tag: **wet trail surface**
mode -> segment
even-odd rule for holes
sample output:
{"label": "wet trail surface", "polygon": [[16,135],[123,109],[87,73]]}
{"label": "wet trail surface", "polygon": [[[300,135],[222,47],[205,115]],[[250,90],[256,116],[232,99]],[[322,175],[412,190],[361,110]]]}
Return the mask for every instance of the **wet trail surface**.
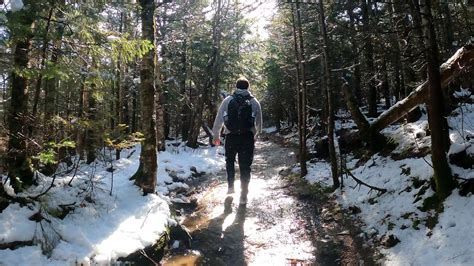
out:
{"label": "wet trail surface", "polygon": [[324,208],[332,200],[316,198],[304,183],[296,184],[282,178],[279,173],[294,163],[296,159],[292,148],[282,146],[269,141],[258,141],[256,145],[255,159],[252,168],[252,177],[249,188],[248,202],[245,206],[239,205],[240,187],[237,173],[236,192],[227,196],[227,185],[224,172],[213,178],[208,177],[201,186],[202,190],[194,195],[198,202],[197,207],[183,212],[184,218],[182,224],[189,230],[192,237],[191,244],[192,250],[186,250],[186,255],[173,255],[162,261],[164,265],[360,265],[362,256],[356,250],[356,243],[342,224],[342,218]]}

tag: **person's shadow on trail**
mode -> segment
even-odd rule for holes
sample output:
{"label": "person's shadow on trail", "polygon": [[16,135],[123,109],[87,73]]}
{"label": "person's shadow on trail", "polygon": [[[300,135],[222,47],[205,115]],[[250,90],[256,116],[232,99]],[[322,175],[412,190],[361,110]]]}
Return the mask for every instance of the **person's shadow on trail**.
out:
{"label": "person's shadow on trail", "polygon": [[201,265],[246,265],[244,251],[244,226],[246,211],[246,205],[239,205],[236,211],[235,217],[230,225],[223,230],[224,223],[233,210],[232,205],[233,197],[229,196],[225,199],[224,206],[224,212],[220,215],[210,221],[208,227],[199,231],[195,234],[193,234],[193,240],[200,244],[194,247],[202,252],[203,258]]}

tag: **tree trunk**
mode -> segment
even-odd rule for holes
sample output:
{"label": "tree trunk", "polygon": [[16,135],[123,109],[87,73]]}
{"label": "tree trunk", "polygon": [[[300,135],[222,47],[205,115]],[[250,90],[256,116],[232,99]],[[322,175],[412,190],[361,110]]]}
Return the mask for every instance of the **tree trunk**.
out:
{"label": "tree trunk", "polygon": [[212,124],[214,120],[218,110],[217,111],[218,106],[215,104],[215,100],[220,98],[217,96],[219,95],[220,73],[222,72],[221,67],[221,49],[222,27],[222,17],[226,15],[226,13],[222,14],[222,0],[216,0],[217,4],[217,8],[213,26],[213,52],[215,60],[214,64],[212,68],[211,75],[212,82],[211,83],[210,90],[206,91],[206,96],[204,100],[207,104],[207,109],[209,110],[207,119],[207,123]]}
{"label": "tree trunk", "polygon": [[385,108],[388,109],[390,108],[391,104],[390,90],[388,76],[387,63],[385,57],[383,60],[383,63],[381,71],[382,76],[381,90],[383,93],[384,98],[385,102]]}
{"label": "tree trunk", "polygon": [[[184,38],[182,51],[181,56],[181,65],[180,88],[180,97],[182,97],[182,104],[180,112],[180,129],[182,141],[184,142],[188,140],[189,126],[189,115],[190,113],[188,97],[186,88],[187,74],[187,38]],[[186,21],[183,21],[183,30],[186,35],[187,33],[187,26]]]}
{"label": "tree trunk", "polygon": [[[46,133],[47,137],[45,138],[49,141],[53,140],[54,135],[50,135],[49,131],[50,132],[55,132],[53,125],[53,117],[56,113],[56,106],[55,101],[57,94],[57,85],[60,79],[56,78],[46,79],[44,106],[44,118]],[[53,41],[53,46],[51,56],[51,62],[53,66],[58,63],[61,51],[61,43],[64,31],[64,23],[58,23],[56,30],[56,37]],[[57,19],[62,20],[64,16],[63,10],[57,12]],[[60,2],[61,9],[66,4],[64,0]]]}
{"label": "tree trunk", "polygon": [[139,98],[137,90],[137,88],[133,88],[131,91],[132,97],[132,101],[131,128],[131,132],[136,132],[139,130],[138,127],[138,116],[139,108],[138,104]]}
{"label": "tree trunk", "polygon": [[442,14],[444,18],[444,23],[443,23],[445,34],[445,52],[449,54],[453,52],[453,47],[454,49],[453,43],[455,40],[452,25],[452,20],[451,13],[449,7],[449,2],[447,1],[439,1],[440,6],[441,4]]}
{"label": "tree trunk", "polygon": [[[126,74],[127,64],[123,62],[122,55],[120,51],[118,57],[116,64],[116,73],[115,92],[113,92],[114,97],[115,96],[111,106],[111,111],[114,115],[111,116],[111,129],[114,130],[114,124],[118,125],[117,129],[117,133],[118,141],[122,140],[122,134],[128,133],[128,128],[126,127],[119,126],[120,124],[128,126],[128,124],[125,120],[126,114],[123,113],[128,110],[124,107],[127,105],[126,98],[126,91],[127,87],[126,82]],[[122,10],[120,14],[119,28],[119,32],[123,35],[128,24],[127,17],[127,11],[124,10],[124,1],[122,0],[121,5]],[[115,152],[115,159],[119,161],[121,154],[121,149],[117,148]]]}
{"label": "tree trunk", "polygon": [[301,170],[300,171],[300,175],[303,176],[307,175],[306,157],[304,146],[307,146],[304,142],[305,137],[303,135],[303,112],[304,104],[302,100],[302,90],[303,90],[301,82],[301,73],[303,69],[301,69],[302,64],[301,61],[301,51],[299,51],[301,47],[298,43],[296,19],[297,19],[297,14],[295,14],[299,9],[299,5],[296,1],[296,9],[292,4],[292,21],[293,31],[294,49],[296,61],[296,74],[297,102],[298,126],[299,148],[299,161]]}
{"label": "tree trunk", "polygon": [[29,52],[31,48],[33,15],[25,8],[12,14],[18,22],[22,24],[22,30],[26,32],[13,32],[12,37],[14,44],[14,56],[13,60],[14,70],[12,74],[11,90],[11,104],[9,108],[8,125],[9,136],[8,145],[8,151],[6,159],[6,163],[11,184],[16,193],[32,185],[34,176],[30,159],[27,153],[28,119],[27,111],[28,95],[28,79],[19,72],[28,68],[29,56]]}
{"label": "tree trunk", "polygon": [[[154,78],[155,62],[154,57],[155,49],[153,48],[145,54],[142,60],[140,72],[141,84],[141,108],[143,133],[145,138],[142,144],[142,150],[140,156],[140,164],[139,168],[133,177],[135,180],[135,184],[141,188],[145,194],[150,193],[154,193],[156,185],[157,164],[155,121],[153,115],[155,108],[155,89]],[[154,45],[154,34],[155,30],[154,23],[154,15],[155,5],[154,0],[140,0],[142,28],[142,37]]]}
{"label": "tree trunk", "polygon": [[327,34],[326,22],[325,18],[324,7],[323,1],[319,1],[320,15],[320,23],[321,31],[323,39],[323,52],[324,56],[323,60],[325,75],[324,79],[324,83],[326,87],[327,97],[328,114],[327,119],[328,135],[329,152],[331,164],[331,169],[333,181],[333,187],[338,188],[340,184],[339,179],[337,153],[336,155],[335,142],[337,141],[334,128],[335,128],[334,118],[333,95],[333,89],[332,84],[330,59],[329,48],[329,40]]}
{"label": "tree trunk", "polygon": [[[410,11],[412,16],[411,20],[413,25],[411,29],[414,33],[414,38],[416,42],[416,46],[420,49],[418,53],[423,52],[424,44],[423,40],[423,36],[420,5],[419,6],[418,0],[409,0],[408,3],[409,3]],[[426,76],[426,69],[422,67],[420,71],[415,71],[416,75],[415,80],[423,80]],[[416,50],[415,53],[417,52]]]}
{"label": "tree trunk", "polygon": [[[131,82],[128,77],[123,80],[121,91],[120,100],[120,123],[128,126],[125,130],[126,133],[130,133],[130,127],[129,106],[129,94],[130,90]],[[127,66],[124,66],[123,72],[123,76],[127,77],[129,75],[128,68]]]}
{"label": "tree trunk", "polygon": [[401,99],[405,98],[413,89],[406,85],[415,80],[415,75],[413,71],[407,63],[407,59],[412,58],[412,43],[405,40],[411,37],[407,36],[412,29],[408,27],[409,21],[407,11],[401,8],[406,5],[406,1],[391,0],[390,5],[393,7],[389,9],[391,17],[391,25],[397,34],[394,33],[393,39],[396,56],[394,58],[395,62],[395,72],[399,74],[395,76],[396,82],[396,99],[397,103]]}
{"label": "tree trunk", "polygon": [[357,103],[356,97],[353,94],[347,83],[343,83],[342,89],[347,107],[351,114],[351,116],[359,129],[361,135],[367,135],[370,130],[370,125],[367,119],[360,109]]}
{"label": "tree trunk", "polygon": [[200,131],[201,126],[204,107],[203,97],[201,92],[207,88],[201,87],[203,88],[192,88],[190,93],[192,97],[193,104],[191,109],[193,110],[190,116],[190,123],[188,139],[187,138],[186,146],[193,148],[198,148],[198,139]]}
{"label": "tree trunk", "polygon": [[[161,69],[158,65],[159,59],[159,55],[160,53],[163,60],[163,65],[165,65],[165,51],[166,47],[163,43],[159,53],[155,53],[155,74],[156,96],[155,95],[156,103],[156,107],[155,111],[156,117],[156,135],[157,151],[164,151],[166,146],[165,143],[166,139],[165,132],[165,115],[166,113],[165,108],[166,104],[165,99],[164,85],[162,81],[163,79]],[[159,38],[164,39],[164,25],[161,25],[159,31]],[[158,47],[158,43],[155,43],[155,47]],[[166,14],[166,10],[163,14]]]}
{"label": "tree trunk", "polygon": [[377,117],[377,94],[375,82],[375,73],[373,53],[373,48],[371,35],[370,28],[370,20],[369,9],[372,10],[371,3],[367,4],[366,0],[362,0],[361,3],[362,3],[361,7],[362,15],[363,27],[365,35],[364,42],[364,53],[368,74],[367,82],[368,90],[368,117]]}
{"label": "tree trunk", "polygon": [[[304,43],[302,30],[301,15],[301,11],[300,6],[298,1],[296,5],[297,7],[297,18],[298,32],[300,60],[299,62],[300,66],[301,80],[302,84],[300,93],[301,104],[300,108],[301,116],[301,138],[302,136],[301,145],[301,160],[304,160],[306,163],[307,157],[307,107],[306,109],[307,103],[306,97],[307,91],[307,83],[306,79],[305,56]],[[301,175],[304,176],[307,174],[307,167],[305,162],[301,169]]]}
{"label": "tree trunk", "polygon": [[451,170],[447,160],[446,152],[449,148],[449,132],[446,119],[444,115],[444,108],[442,88],[441,83],[441,79],[438,66],[438,52],[432,14],[431,13],[431,0],[420,0],[422,3],[422,13],[423,29],[425,40],[425,55],[427,63],[427,67],[429,94],[428,119],[431,134],[431,145],[432,161],[434,172],[434,178],[436,186],[436,193],[441,200],[444,200],[450,193],[455,184],[454,180],[451,174]]}
{"label": "tree trunk", "polygon": [[[166,146],[165,145],[166,136],[165,135],[165,100],[164,93],[160,90],[162,89],[157,89],[156,102],[156,133],[157,151],[164,151]],[[160,85],[156,86],[160,88]]]}
{"label": "tree trunk", "polygon": [[[420,104],[425,103],[429,95],[427,82],[424,82],[405,98],[397,103],[388,110],[384,112],[372,122],[371,126],[376,133],[380,131],[389,125],[397,121]],[[441,87],[446,88],[451,81],[468,72],[472,72],[472,67],[474,64],[474,45],[468,45],[461,48],[449,59],[441,66]]]}
{"label": "tree trunk", "polygon": [[[85,86],[85,77],[84,78],[83,76],[80,84],[79,97],[79,101],[77,115],[78,118],[81,122],[84,118],[85,114],[85,107],[87,104],[87,90]],[[80,160],[84,160],[85,138],[85,131],[82,125],[80,123],[77,127],[76,136],[76,151],[79,156]],[[86,67],[85,65],[84,68]]]}
{"label": "tree trunk", "polygon": [[351,39],[351,45],[354,58],[353,65],[354,63],[354,71],[353,73],[354,77],[352,80],[353,91],[355,96],[355,98],[357,105],[362,106],[361,79],[361,75],[359,58],[358,57],[359,49],[357,40],[355,36],[356,35],[354,13],[353,15],[354,3],[351,1],[347,1],[347,9],[350,21]]}
{"label": "tree trunk", "polygon": [[[383,113],[375,120],[370,124],[357,106],[355,99],[347,84],[343,86],[343,90],[348,108],[356,124],[360,131],[359,133],[362,139],[367,143],[372,146],[371,149],[375,151],[379,149],[385,143],[385,139],[379,132],[389,125],[399,120],[419,105],[428,101],[429,95],[427,82],[425,82],[404,99],[398,102],[388,110]],[[470,45],[460,49],[447,61],[441,67],[441,87],[446,88],[452,80],[456,79],[463,74],[468,73],[472,73],[474,64],[474,46]]]}
{"label": "tree trunk", "polygon": [[386,140],[384,136],[374,130],[369,123],[367,119],[359,108],[355,98],[347,83],[343,83],[342,89],[347,107],[349,110],[353,119],[359,129],[359,134],[361,138],[370,149],[375,152],[380,150],[385,144]]}
{"label": "tree trunk", "polygon": [[[49,42],[48,33],[49,35],[49,30],[51,25],[51,21],[54,9],[54,7],[52,7],[49,12],[46,26],[45,33],[43,40],[43,44],[41,55],[40,69],[42,72],[45,68],[45,65],[47,57],[47,50]],[[32,117],[36,117],[39,103],[43,77],[42,73],[40,73],[37,80],[35,90],[34,98],[33,100]]]}
{"label": "tree trunk", "polygon": [[96,158],[96,151],[98,147],[97,132],[98,132],[96,119],[97,107],[96,101],[94,93],[96,89],[96,84],[91,84],[90,89],[87,93],[87,111],[86,115],[87,123],[85,134],[85,138],[84,142],[86,154],[86,164],[90,164],[94,162]]}

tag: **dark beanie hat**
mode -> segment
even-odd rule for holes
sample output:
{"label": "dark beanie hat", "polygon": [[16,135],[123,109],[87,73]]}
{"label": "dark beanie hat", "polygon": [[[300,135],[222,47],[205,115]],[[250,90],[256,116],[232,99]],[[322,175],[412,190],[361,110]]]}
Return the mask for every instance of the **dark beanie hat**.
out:
{"label": "dark beanie hat", "polygon": [[243,78],[239,78],[236,83],[236,88],[238,89],[247,90],[249,87],[249,81],[245,78],[241,77]]}

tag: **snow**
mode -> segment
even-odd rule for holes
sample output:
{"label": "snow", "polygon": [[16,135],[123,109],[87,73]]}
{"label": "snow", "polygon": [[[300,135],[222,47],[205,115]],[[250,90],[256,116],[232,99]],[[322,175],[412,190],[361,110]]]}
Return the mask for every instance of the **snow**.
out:
{"label": "snow", "polygon": [[[177,192],[190,188],[185,182],[194,174],[206,173],[213,174],[220,172],[224,166],[223,147],[218,147],[191,149],[176,143],[168,143],[167,150],[158,155],[157,193],[145,196],[128,178],[136,172],[139,162],[140,147],[122,151],[122,159],[115,161],[113,175],[106,170],[111,164],[102,162],[79,168],[75,177],[72,173],[56,178],[54,188],[38,202],[22,206],[13,202],[0,215],[0,244],[16,241],[34,241],[35,245],[22,247],[12,250],[0,250],[0,265],[36,265],[109,264],[121,257],[152,244],[165,232],[167,226],[177,224],[172,218],[169,207],[170,202],[189,202],[185,196]],[[358,216],[362,221],[363,235],[369,244],[385,235],[395,235],[401,242],[393,247],[379,250],[384,256],[381,263],[385,265],[470,265],[474,259],[474,232],[472,228],[474,217],[474,196],[461,197],[456,189],[444,202],[444,210],[439,215],[437,224],[431,229],[426,221],[436,216],[435,211],[420,211],[424,200],[434,195],[428,183],[433,173],[430,156],[423,153],[414,158],[405,156],[429,147],[431,138],[427,134],[427,119],[425,115],[417,122],[387,127],[382,133],[397,145],[391,155],[376,154],[361,163],[351,155],[347,155],[347,167],[356,177],[371,185],[388,190],[382,195],[364,186],[360,186],[350,177],[344,177],[344,189],[335,191],[334,196],[343,207],[358,206],[361,210]],[[453,116],[449,117],[451,147],[448,155],[464,151],[474,155],[474,104],[465,103],[453,112]],[[308,164],[308,183],[318,183],[324,186],[332,186],[330,165],[323,161],[313,161]],[[38,179],[39,185],[19,196],[36,195],[48,188],[52,178],[40,175]],[[462,178],[474,178],[474,170],[451,165],[453,172]],[[74,206],[74,210],[62,219],[57,217],[65,206]],[[339,124],[338,128],[353,128],[353,121],[347,120]],[[28,219],[39,212],[44,216],[44,220],[37,222]],[[290,132],[282,136],[289,139],[296,139],[296,133]],[[7,184],[6,191],[11,195],[15,194]],[[465,92],[459,97],[473,97]],[[272,127],[266,132],[274,132]]]}
{"label": "snow", "polygon": [[120,37],[114,35],[110,35],[106,37],[107,41],[112,42],[116,41],[120,39]]}
{"label": "snow", "polygon": [[64,265],[64,262],[62,263],[58,261],[53,261],[44,256],[40,247],[38,246],[33,246],[29,247],[24,247],[13,250],[0,250],[0,261],[1,265],[46,265],[57,266]]}
{"label": "snow", "polygon": [[[401,159],[395,159],[387,155],[375,154],[365,162],[361,163],[349,156],[347,166],[356,177],[373,186],[387,189],[386,193],[380,195],[364,186],[360,186],[350,177],[344,177],[344,189],[333,192],[342,207],[358,206],[362,211],[357,215],[362,221],[363,236],[369,244],[385,235],[394,234],[401,242],[391,248],[381,248],[380,252],[385,256],[379,263],[386,265],[471,265],[474,260],[474,232],[472,228],[474,217],[474,198],[471,194],[466,197],[461,197],[456,189],[444,202],[444,211],[439,214],[437,225],[430,229],[425,221],[436,216],[434,211],[420,211],[423,200],[435,194],[428,184],[433,172],[429,152],[427,156]],[[391,155],[409,155],[424,148],[430,148],[430,137],[425,133],[428,126],[426,114],[418,122],[391,126],[381,132],[398,145]],[[474,154],[474,104],[462,104],[449,118],[451,146],[449,155],[465,150],[469,154]],[[332,186],[330,166],[326,161],[316,161],[308,165],[307,181],[312,184],[317,183],[327,187]],[[452,172],[463,178],[474,178],[474,169],[465,169],[451,164]],[[460,95],[465,97],[471,95],[463,91]]]}
{"label": "snow", "polygon": [[460,90],[453,93],[454,97],[458,98],[467,97],[471,96],[472,94],[469,88],[460,88]]}
{"label": "snow", "polygon": [[[122,159],[114,162],[113,183],[112,189],[112,174],[106,170],[111,164],[99,162],[92,165],[79,167],[78,174],[74,178],[72,174],[56,177],[55,187],[37,203],[21,206],[17,204],[11,204],[0,214],[0,244],[16,241],[33,241],[35,245],[9,250],[0,250],[0,265],[37,265],[110,264],[118,259],[154,243],[166,231],[166,227],[177,224],[171,217],[169,206],[171,201],[186,201],[185,196],[174,193],[177,188],[189,188],[185,183],[178,181],[174,182],[169,173],[176,173],[182,182],[186,180],[195,172],[217,173],[224,167],[224,159],[222,155],[222,147],[192,149],[181,146],[167,145],[167,151],[159,153],[158,160],[157,193],[143,196],[141,190],[128,179],[138,170],[140,147],[121,151]],[[21,195],[37,195],[49,186],[52,177],[39,175],[39,184]],[[55,216],[66,205],[74,206],[74,210],[61,219]],[[45,219],[38,223],[27,219],[39,211]],[[7,190],[11,193],[11,187],[6,185]],[[72,180],[72,186],[67,185]]]}
{"label": "snow", "polygon": [[325,162],[317,162],[313,163],[309,163],[307,167],[308,173],[305,177],[308,182],[311,183],[321,182],[328,185],[331,185],[332,183],[331,169],[329,164]]}
{"label": "snow", "polygon": [[474,255],[472,251],[474,246],[474,234],[471,230],[474,219],[474,214],[472,207],[474,204],[474,197],[459,197],[456,190],[444,203],[445,211],[440,215],[439,222],[432,232],[432,236],[427,238],[425,234],[429,230],[420,230],[413,234],[405,234],[402,236],[406,239],[402,245],[395,246],[391,252],[387,254],[387,265],[470,265],[474,259]]}
{"label": "snow", "polygon": [[27,219],[36,212],[27,208],[21,208],[19,204],[11,204],[3,211],[0,217],[0,241],[4,243],[5,242],[20,241],[27,241],[33,239],[29,236],[33,236],[34,234],[36,223]]}
{"label": "snow", "polygon": [[267,128],[263,128],[262,130],[263,132],[268,134],[273,133],[277,131],[277,128],[275,127],[269,127]]}

